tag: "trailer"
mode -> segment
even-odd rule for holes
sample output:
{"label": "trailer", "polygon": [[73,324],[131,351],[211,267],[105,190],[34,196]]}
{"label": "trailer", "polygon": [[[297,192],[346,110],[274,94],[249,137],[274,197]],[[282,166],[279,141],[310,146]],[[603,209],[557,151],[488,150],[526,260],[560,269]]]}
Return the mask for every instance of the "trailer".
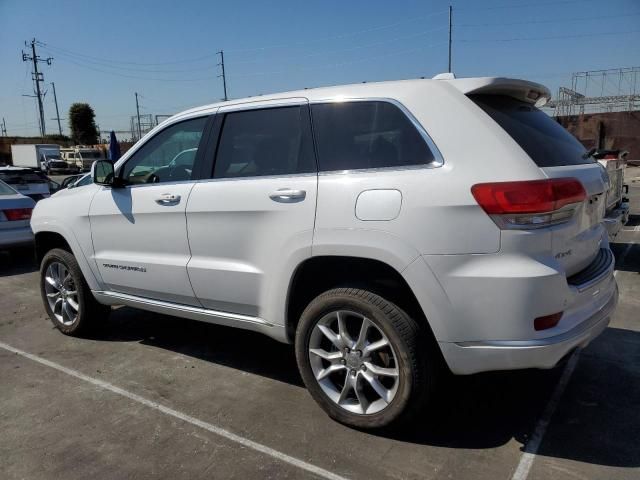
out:
{"label": "trailer", "polygon": [[23,167],[27,167],[39,170],[46,171],[48,162],[53,161],[60,161],[60,146],[55,144],[18,144],[11,145],[12,159],[13,166]]}

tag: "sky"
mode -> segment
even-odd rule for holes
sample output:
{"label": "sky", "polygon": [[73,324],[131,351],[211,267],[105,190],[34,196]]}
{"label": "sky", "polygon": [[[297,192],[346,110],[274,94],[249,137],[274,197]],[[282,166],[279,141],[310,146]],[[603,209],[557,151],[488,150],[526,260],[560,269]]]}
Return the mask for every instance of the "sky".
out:
{"label": "sky", "polygon": [[51,81],[55,83],[64,134],[68,132],[66,116],[72,102],[87,102],[94,108],[100,131],[128,130],[136,109],[134,93],[138,91],[141,114],[165,115],[220,100],[224,95],[217,52],[223,49],[229,99],[296,89],[356,82],[428,77],[447,71],[448,7],[453,6],[453,72],[458,76],[513,76],[543,83],[555,92],[560,85],[570,85],[571,72],[611,68],[640,66],[640,0],[392,0],[343,1],[337,0],[276,1],[114,0],[0,0],[0,116],[5,118],[8,135],[35,135],[38,131],[36,100],[25,95],[34,95],[31,62],[22,62],[21,50],[28,51],[24,41],[38,40],[37,53],[41,58],[53,57],[51,65],[39,64],[46,82],[45,113],[47,133],[57,133]]}

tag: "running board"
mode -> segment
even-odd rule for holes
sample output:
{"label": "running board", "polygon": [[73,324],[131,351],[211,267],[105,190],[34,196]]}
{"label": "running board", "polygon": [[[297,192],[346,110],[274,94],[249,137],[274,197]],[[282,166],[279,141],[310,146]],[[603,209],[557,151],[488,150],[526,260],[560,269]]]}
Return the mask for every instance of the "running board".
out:
{"label": "running board", "polygon": [[123,305],[167,315],[185,318],[215,324],[256,331],[267,335],[279,341],[287,342],[285,329],[283,325],[278,325],[268,322],[262,318],[213,310],[141,297],[128,294],[106,291],[91,291],[97,301],[106,305]]}

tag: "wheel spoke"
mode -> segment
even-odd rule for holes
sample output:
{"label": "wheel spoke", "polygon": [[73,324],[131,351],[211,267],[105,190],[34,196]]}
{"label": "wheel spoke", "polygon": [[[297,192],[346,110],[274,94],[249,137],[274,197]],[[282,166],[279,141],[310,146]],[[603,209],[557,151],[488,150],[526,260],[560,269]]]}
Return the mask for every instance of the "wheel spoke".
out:
{"label": "wheel spoke", "polygon": [[342,389],[338,400],[338,404],[343,403],[347,399],[350,392],[354,386],[354,378],[347,369],[344,384]]}
{"label": "wheel spoke", "polygon": [[349,334],[346,326],[346,322],[344,313],[339,311],[336,314],[338,326],[339,337],[340,337],[344,346],[351,348],[354,343]]}
{"label": "wheel spoke", "polygon": [[329,339],[333,345],[337,347],[338,349],[342,349],[343,347],[340,336],[337,334],[326,325],[319,325],[317,326],[327,339]]}
{"label": "wheel spoke", "polygon": [[363,372],[361,377],[365,378],[370,385],[373,389],[380,397],[385,403],[389,403],[390,399],[390,391],[373,375],[369,372]]}
{"label": "wheel spoke", "polygon": [[316,378],[319,382],[325,378],[332,373],[341,370],[345,369],[346,367],[338,363],[334,364],[332,364],[322,370],[317,374]]}
{"label": "wheel spoke", "polygon": [[52,308],[54,315],[58,315],[62,317],[63,312],[62,312],[63,300],[60,296],[55,302]]}
{"label": "wheel spoke", "polygon": [[391,368],[381,367],[369,362],[363,362],[367,368],[373,375],[382,376],[394,377],[398,377],[399,373],[397,368]]}
{"label": "wheel spoke", "polygon": [[366,355],[370,354],[372,352],[380,349],[388,345],[389,344],[386,338],[382,338],[365,346],[363,350]]}
{"label": "wheel spoke", "polygon": [[328,361],[332,362],[338,360],[342,357],[342,353],[340,351],[330,352],[325,351],[327,350],[321,349],[310,349],[309,351],[315,355]]}
{"label": "wheel spoke", "polygon": [[365,317],[363,318],[358,338],[354,348],[362,350],[365,346],[368,332],[371,325],[371,321]]}
{"label": "wheel spoke", "polygon": [[50,298],[55,298],[59,296],[60,294],[59,290],[54,292],[45,294]]}
{"label": "wheel spoke", "polygon": [[67,303],[77,314],[79,307],[79,306],[77,302],[73,299],[69,297],[67,297]]}
{"label": "wheel spoke", "polygon": [[55,278],[53,278],[53,272],[49,272],[51,273],[51,276],[45,276],[45,278],[46,282],[50,284],[52,286],[57,289],[59,288]]}
{"label": "wheel spoke", "polygon": [[361,381],[357,381],[362,377],[361,373],[356,379],[354,387],[355,394],[359,404],[360,404],[363,415],[369,407],[370,403],[365,394],[362,388]]}
{"label": "wheel spoke", "polygon": [[62,285],[61,284],[61,269],[62,267],[60,263],[55,263],[55,277],[54,277],[58,286]]}

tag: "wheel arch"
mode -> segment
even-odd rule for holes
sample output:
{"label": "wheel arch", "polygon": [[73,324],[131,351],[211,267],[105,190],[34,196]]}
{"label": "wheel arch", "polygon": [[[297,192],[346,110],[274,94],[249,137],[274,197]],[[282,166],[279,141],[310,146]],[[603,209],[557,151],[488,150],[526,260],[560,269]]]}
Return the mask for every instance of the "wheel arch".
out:
{"label": "wheel arch", "polygon": [[433,337],[433,333],[424,311],[409,284],[398,270],[382,261],[364,257],[327,255],[307,258],[298,265],[291,278],[287,295],[285,322],[288,342],[293,340],[300,316],[311,300],[321,293],[332,288],[349,286],[366,289],[381,296],[398,305],[421,324],[428,336]]}
{"label": "wheel arch", "polygon": [[69,234],[54,228],[38,230],[34,233],[35,240],[35,248],[37,261],[39,266],[47,252],[55,248],[60,248],[73,254],[91,290],[101,290],[100,285],[91,268],[88,261],[73,234]]}

